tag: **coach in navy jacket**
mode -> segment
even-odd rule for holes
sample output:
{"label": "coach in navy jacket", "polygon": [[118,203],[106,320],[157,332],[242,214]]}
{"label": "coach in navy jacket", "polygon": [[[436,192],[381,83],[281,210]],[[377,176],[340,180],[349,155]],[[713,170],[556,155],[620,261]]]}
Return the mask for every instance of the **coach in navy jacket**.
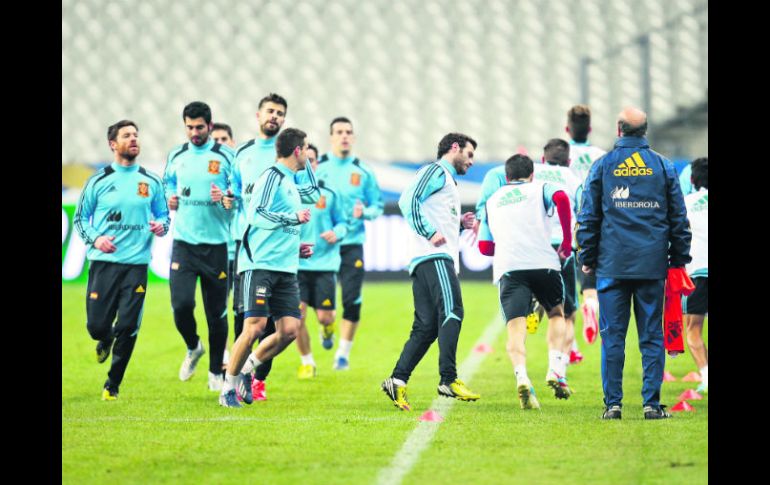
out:
{"label": "coach in navy jacket", "polygon": [[625,108],[618,117],[618,139],[613,150],[595,162],[585,182],[576,235],[579,259],[585,273],[596,271],[600,308],[600,334],[602,338],[602,375],[605,409],[604,418],[619,419],[622,405],[622,377],[625,355],[625,339],[629,322],[631,301],[633,299],[644,372],[642,393],[646,418],[651,419],[669,416],[660,405],[660,391],[665,360],[662,323],[664,285],[668,267],[682,267],[691,260],[690,251],[691,236],[683,196],[673,163],[649,148],[646,138],[647,118],[645,113],[635,108]]}

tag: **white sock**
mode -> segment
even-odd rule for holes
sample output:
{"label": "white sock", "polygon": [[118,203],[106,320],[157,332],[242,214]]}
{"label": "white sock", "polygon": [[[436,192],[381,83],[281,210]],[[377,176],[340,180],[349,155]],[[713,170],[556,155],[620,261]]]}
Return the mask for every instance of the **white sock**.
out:
{"label": "white sock", "polygon": [[560,366],[560,368],[558,372],[564,377],[566,377],[567,369],[567,368],[569,364],[569,354],[567,353],[561,353]]}
{"label": "white sock", "polygon": [[316,366],[312,353],[309,353],[301,356],[301,359],[302,365],[309,365]]}
{"label": "white sock", "polygon": [[404,386],[407,384],[404,381],[396,378],[393,378],[393,382],[399,386]]}
{"label": "white sock", "polygon": [[241,370],[241,373],[245,373],[247,374],[253,372],[254,369],[262,363],[259,359],[258,360],[254,354],[255,353],[251,353],[244,364]]}
{"label": "white sock", "polygon": [[558,351],[559,350],[550,349],[548,353],[549,357],[549,369],[557,373],[557,374],[561,374],[560,368],[562,352]]}
{"label": "white sock", "polygon": [[234,389],[237,382],[238,376],[232,376],[228,373],[225,373],[224,386],[223,384],[222,393],[224,394]]}
{"label": "white sock", "polygon": [[573,341],[572,345],[571,350],[576,352],[580,350],[579,349],[577,343],[577,339],[573,339]]}
{"label": "white sock", "polygon": [[599,308],[599,304],[597,299],[595,298],[586,298],[584,301],[585,304],[589,306],[593,309],[595,313],[598,313]]}
{"label": "white sock", "polygon": [[517,385],[526,384],[531,385],[531,382],[528,376],[527,371],[525,365],[518,365],[514,367],[515,374],[517,381]]}
{"label": "white sock", "polygon": [[700,369],[700,374],[702,379],[702,383],[704,387],[708,387],[708,363],[707,365]]}
{"label": "white sock", "polygon": [[353,342],[349,340],[341,339],[336,353],[335,358],[342,357],[348,358],[352,347]]}

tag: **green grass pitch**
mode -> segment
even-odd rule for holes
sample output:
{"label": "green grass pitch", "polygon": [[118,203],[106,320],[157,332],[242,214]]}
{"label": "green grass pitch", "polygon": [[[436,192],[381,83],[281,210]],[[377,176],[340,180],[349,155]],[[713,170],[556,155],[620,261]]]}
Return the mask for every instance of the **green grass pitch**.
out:
{"label": "green grass pitch", "polygon": [[[319,376],[311,380],[298,381],[299,355],[294,344],[276,359],[267,386],[269,400],[236,410],[219,407],[216,394],[207,390],[208,353],[201,359],[195,376],[188,382],[179,382],[177,374],[186,349],[173,324],[167,284],[149,286],[142,326],[117,402],[101,402],[100,393],[109,365],[95,363],[94,345],[85,328],[85,285],[63,285],[62,295],[62,482],[66,484],[181,483],[374,484],[381,470],[387,467],[438,393],[437,344],[433,345],[409,381],[409,397],[413,412],[399,412],[379,389],[380,382],[389,375],[410,330],[413,310],[409,283],[365,283],[362,322],[351,353],[351,371],[332,371],[333,352],[322,349],[314,315],[308,323]],[[585,361],[569,368],[568,377],[575,394],[567,401],[557,401],[544,384],[547,363],[546,322],[542,322],[537,333],[528,337],[528,370],[542,407],[541,411],[521,411],[515,391],[515,377],[505,349],[505,332],[501,332],[468,386],[483,396],[477,403],[456,402],[430,443],[403,480],[403,484],[504,484],[509,483],[674,484],[708,483],[708,398],[691,402],[697,412],[676,414],[671,420],[644,421],[641,406],[641,362],[634,323],[630,325],[626,348],[623,421],[601,422],[600,342],[589,345],[582,340],[582,318],[578,313],[577,336]],[[480,334],[494,320],[501,325],[496,290],[490,283],[462,283],[465,314],[457,355],[458,366],[467,358]],[[667,357],[666,369],[679,378],[696,368],[689,351],[673,360]],[[698,383],[673,382],[663,384],[662,402],[672,407],[681,393]],[[199,335],[208,343],[205,319],[199,293],[196,314]]]}

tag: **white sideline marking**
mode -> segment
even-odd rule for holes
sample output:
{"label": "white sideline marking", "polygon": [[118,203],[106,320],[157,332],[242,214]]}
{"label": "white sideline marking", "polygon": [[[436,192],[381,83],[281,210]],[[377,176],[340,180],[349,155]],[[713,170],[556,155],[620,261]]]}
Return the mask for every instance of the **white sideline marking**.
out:
{"label": "white sideline marking", "polygon": [[[134,416],[106,416],[104,417],[74,418],[63,418],[63,422],[93,423],[98,422],[140,422],[163,423],[192,423],[221,422],[299,422],[320,421],[329,422],[329,417],[289,417],[285,418],[271,417],[243,417],[233,416],[211,417],[171,418],[150,418]],[[362,416],[360,417],[346,417],[344,421],[370,421],[374,422],[383,421],[400,421],[395,417],[374,417]]]}
{"label": "white sideline marking", "polygon": [[[414,466],[423,450],[427,448],[441,423],[437,422],[420,421],[417,426],[410,434],[401,448],[387,467],[382,469],[377,480],[377,485],[398,485]],[[477,341],[472,345],[470,354],[461,364],[458,369],[458,377],[468,384],[487,354],[479,353],[473,350],[480,344],[484,343],[490,345],[505,328],[498,315],[487,326]],[[446,419],[456,400],[439,396],[431,404],[429,408],[437,412]]]}

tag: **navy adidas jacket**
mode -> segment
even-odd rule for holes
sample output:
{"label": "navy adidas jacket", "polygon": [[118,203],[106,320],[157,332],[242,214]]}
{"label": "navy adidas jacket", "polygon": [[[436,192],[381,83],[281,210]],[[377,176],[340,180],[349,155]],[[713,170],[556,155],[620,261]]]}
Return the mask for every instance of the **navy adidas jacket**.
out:
{"label": "navy adidas jacket", "polygon": [[681,188],[673,163],[651,149],[645,137],[620,137],[613,149],[594,163],[585,182],[583,196],[577,220],[576,237],[580,263],[594,268],[597,276],[620,279],[662,279],[666,277],[668,266],[679,267],[690,262],[691,232]]}

